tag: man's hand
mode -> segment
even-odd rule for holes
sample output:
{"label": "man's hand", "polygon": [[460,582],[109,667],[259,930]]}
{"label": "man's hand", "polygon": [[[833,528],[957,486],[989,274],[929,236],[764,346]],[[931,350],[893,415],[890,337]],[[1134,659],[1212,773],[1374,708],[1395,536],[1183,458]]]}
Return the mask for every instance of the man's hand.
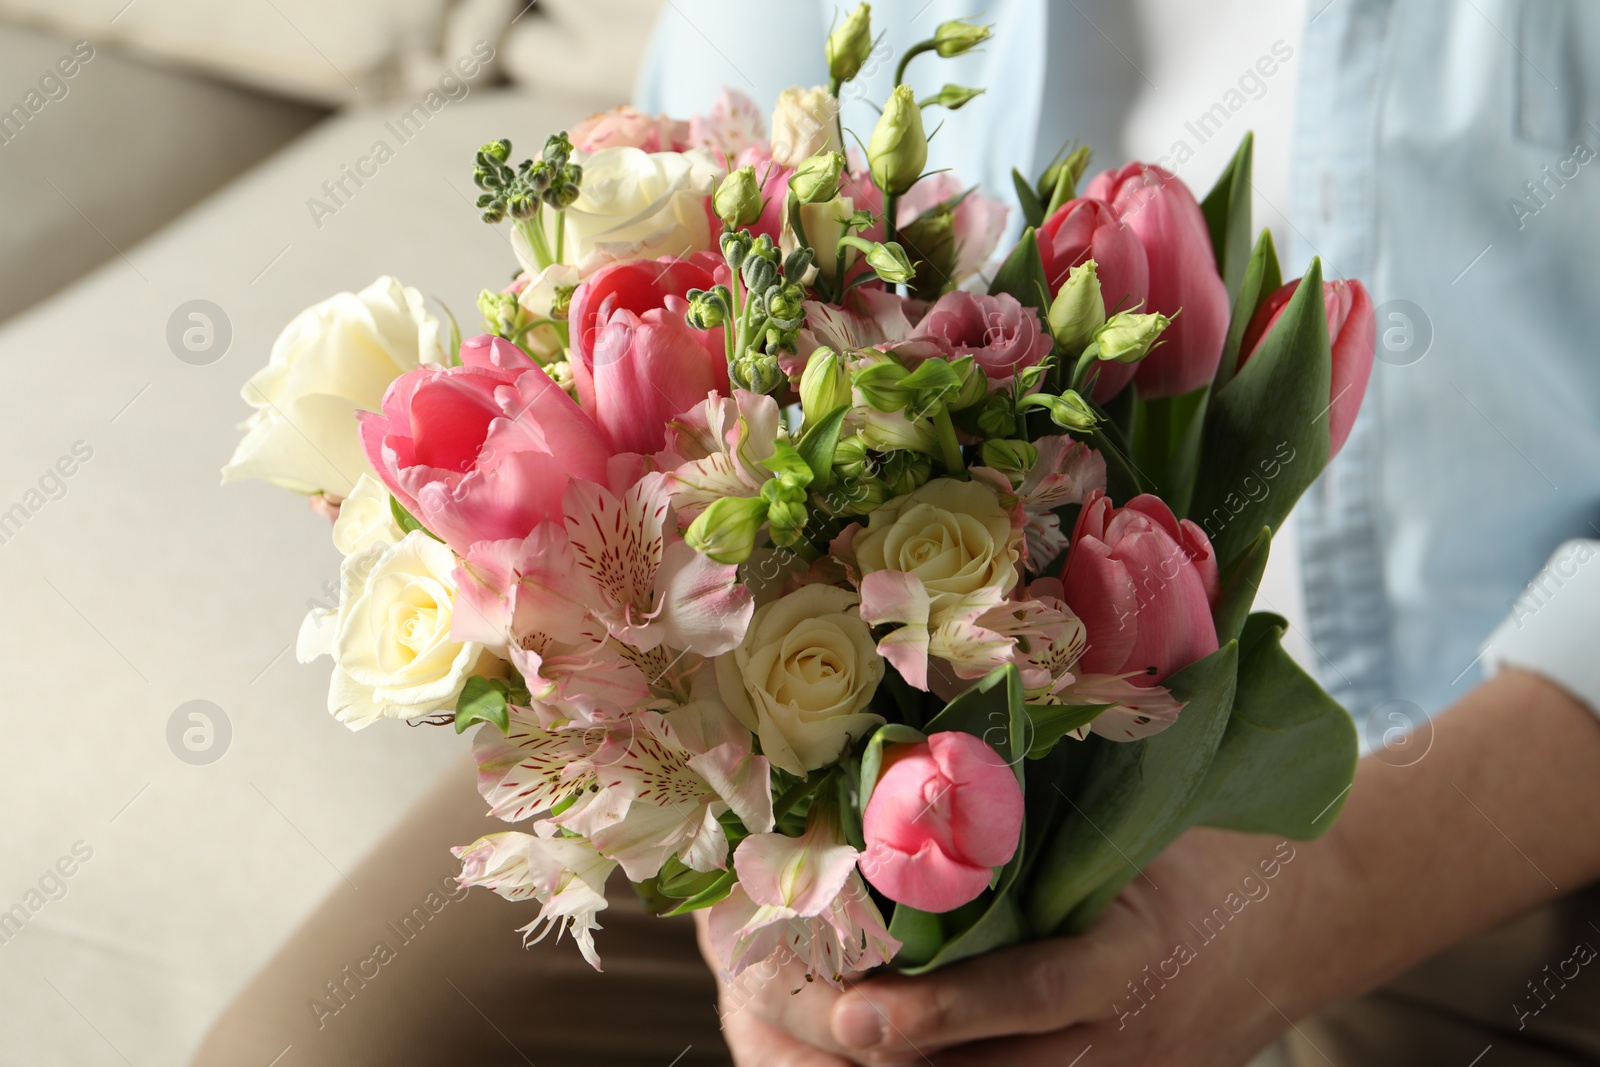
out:
{"label": "man's hand", "polygon": [[1019,945],[912,979],[891,975],[847,982],[843,992],[805,981],[793,968],[753,968],[722,991],[724,1031],[740,1067],[832,1067],[905,1063],[1070,1066],[1092,1045],[1094,1064],[1238,1066],[1300,1017],[1331,1001],[1369,990],[1455,942],[1600,878],[1600,839],[1590,829],[1600,814],[1600,726],[1593,713],[1546,680],[1509,670],[1471,692],[1432,727],[1432,746],[1420,761],[1363,760],[1343,814],[1327,837],[1298,844],[1213,830],[1192,830],[1151,863],[1084,936]]}
{"label": "man's hand", "polygon": [[1284,902],[1272,898],[1277,877],[1294,858],[1295,848],[1266,838],[1195,830],[1167,849],[1084,936],[1046,940],[990,953],[914,979],[891,975],[847,983],[842,993],[785,968],[761,981],[745,978],[723,987],[724,1031],[738,1063],[831,1067],[853,1061],[866,1064],[1070,1064],[1092,1045],[1096,1064],[1237,1066],[1266,1044],[1287,1024],[1245,979],[1245,962],[1269,929],[1262,913]]}

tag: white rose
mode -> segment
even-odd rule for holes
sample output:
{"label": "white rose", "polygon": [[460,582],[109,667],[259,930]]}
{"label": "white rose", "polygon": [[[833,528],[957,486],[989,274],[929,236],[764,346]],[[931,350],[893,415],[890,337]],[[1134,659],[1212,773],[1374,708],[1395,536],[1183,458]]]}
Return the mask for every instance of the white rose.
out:
{"label": "white rose", "polygon": [[372,470],[358,441],[356,411],[377,411],[391,381],[424,363],[446,363],[439,320],[426,311],[422,294],[385,275],[359,293],[341,293],[298,314],[275,341],[268,364],[245,384],[242,397],[258,410],[241,426],[247,433],[222,473],[224,483],[254,477],[296,492],[348,496],[361,474]]}
{"label": "white rose", "polygon": [[389,545],[401,539],[403,532],[394,520],[390,496],[386,488],[371,475],[362,473],[349,496],[344,499],[333,527],[333,542],[342,555],[349,556],[376,545]]}
{"label": "white rose", "polygon": [[774,162],[791,167],[820,152],[842,150],[837,135],[839,103],[825,88],[818,86],[810,89],[790,88],[781,92],[773,114],[771,148]]}
{"label": "white rose", "polygon": [[886,504],[870,514],[868,528],[856,536],[853,546],[862,574],[886,570],[907,572],[921,580],[931,599],[929,626],[936,627],[968,598],[985,590],[996,600],[1016,586],[1021,534],[991,488],[981,483],[940,478]]}
{"label": "white rose", "polygon": [[[633,147],[615,147],[573,156],[584,168],[579,198],[566,210],[561,262],[575,266],[583,278],[611,262],[685,255],[715,246],[704,203],[724,174],[723,166],[709,150],[649,153]],[[513,229],[513,247],[526,270],[539,271],[522,234]],[[550,244],[555,249],[555,212],[547,208],[543,214]],[[570,283],[565,274],[557,274],[560,284]],[[537,306],[537,295],[529,300]]]}
{"label": "white rose", "polygon": [[300,632],[296,657],[303,663],[329,653],[335,661],[329,696],[329,712],[352,729],[360,729],[382,718],[415,719],[452,707],[466,679],[490,658],[477,644],[453,641],[450,636],[456,596],[455,569],[459,563],[452,550],[419,530],[392,544],[376,543],[346,558],[341,568],[341,600],[337,609],[315,609],[306,617]]}
{"label": "white rose", "polygon": [[717,682],[725,703],[746,727],[757,733],[764,754],[774,766],[799,775],[837,760],[850,739],[863,737],[885,719],[865,710],[886,670],[870,630],[855,611],[859,598],[848,590],[813,583],[757,610],[740,646],[716,660]]}

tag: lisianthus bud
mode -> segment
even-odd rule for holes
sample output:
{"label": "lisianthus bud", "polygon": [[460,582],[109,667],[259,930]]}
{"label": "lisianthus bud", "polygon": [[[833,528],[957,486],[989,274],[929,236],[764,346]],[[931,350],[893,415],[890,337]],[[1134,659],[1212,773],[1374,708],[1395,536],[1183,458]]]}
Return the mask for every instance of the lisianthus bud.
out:
{"label": "lisianthus bud", "polygon": [[801,162],[790,179],[789,185],[791,193],[800,204],[813,204],[834,200],[839,194],[839,184],[845,165],[845,158],[842,153],[835,151],[810,156]]}
{"label": "lisianthus bud", "polygon": [[953,412],[967,409],[983,401],[989,392],[989,383],[986,373],[973,356],[967,355],[951,361],[951,368],[961,380],[961,385],[953,394],[946,398],[948,409]]}
{"label": "lisianthus bud", "polygon": [[940,106],[952,111],[958,110],[970,101],[983,94],[986,90],[966,87],[947,82],[938,93],[922,101],[923,106]]}
{"label": "lisianthus bud", "polygon": [[1038,450],[1032,443],[1025,440],[1000,438],[985,440],[980,447],[980,457],[983,465],[999,471],[1016,483],[1037,463]]}
{"label": "lisianthus bud", "polygon": [[1074,353],[1081,351],[1105,322],[1103,298],[1095,261],[1091,259],[1071,269],[1068,278],[1062,285],[1049,310],[1048,319],[1052,333],[1060,347]]}
{"label": "lisianthus bud", "polygon": [[1099,358],[1127,364],[1137,362],[1146,356],[1172,320],[1159,313],[1119,312],[1108,320],[1096,333],[1095,340],[1099,350]]}
{"label": "lisianthus bud", "polygon": [[1093,430],[1099,421],[1099,417],[1083,398],[1074,390],[1068,390],[1059,396],[1041,393],[1024,397],[1018,406],[1022,408],[1041,408],[1047,411],[1052,421],[1058,426],[1069,431],[1086,432]]}
{"label": "lisianthus bud", "polygon": [[935,31],[934,39],[936,52],[943,58],[950,58],[967,53],[991,37],[990,27],[971,23],[961,20],[951,20],[940,24]]}
{"label": "lisianthus bud", "polygon": [[875,128],[867,149],[868,161],[875,184],[888,195],[898,196],[904,194],[920,177],[927,161],[927,141],[920,108],[910,87],[902,84],[895,88]]}
{"label": "lisianthus bud", "polygon": [[713,208],[718,217],[729,227],[735,229],[753,224],[760,216],[764,207],[760,185],[753,165],[746,165],[730,172],[719,185],[713,197]]}
{"label": "lisianthus bud", "polygon": [[873,47],[870,23],[870,4],[863,2],[858,5],[830,35],[826,43],[826,57],[831,77],[839,83],[847,82],[855,78],[871,53]]}
{"label": "lisianthus bud", "polygon": [[959,250],[955,232],[954,213],[945,205],[940,205],[922,214],[901,230],[899,235],[916,267],[916,276],[912,283],[912,295],[918,299],[936,300],[948,286],[958,263]]}
{"label": "lisianthus bud", "polygon": [[866,262],[882,280],[897,284],[911,282],[916,274],[915,269],[902,246],[896,242],[882,243],[869,243],[857,238],[844,238],[840,243],[853,244],[864,251]]}
{"label": "lisianthus bud", "polygon": [[799,390],[806,426],[811,425],[842,405],[850,405],[852,397],[849,376],[838,353],[831,348],[823,347],[812,352],[802,374]]}
{"label": "lisianthus bud", "polygon": [[692,548],[716,562],[724,564],[738,564],[747,559],[754,547],[755,539],[767,517],[769,502],[758,497],[724,497],[716,500],[692,522],[683,538]]}

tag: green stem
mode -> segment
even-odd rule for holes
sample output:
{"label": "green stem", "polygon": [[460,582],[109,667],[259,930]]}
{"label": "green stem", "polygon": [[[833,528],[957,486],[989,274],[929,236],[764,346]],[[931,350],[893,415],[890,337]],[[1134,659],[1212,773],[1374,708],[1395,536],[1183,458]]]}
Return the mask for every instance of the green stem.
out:
{"label": "green stem", "polygon": [[950,477],[965,480],[968,476],[953,423],[947,407],[941,402],[932,414],[932,421],[935,430],[940,459]]}
{"label": "green stem", "polygon": [[729,321],[724,324],[724,334],[725,352],[727,360],[731,364],[736,356],[737,335],[744,305],[743,292],[739,271],[731,271],[730,287],[733,300],[732,314]]}
{"label": "green stem", "polygon": [[829,92],[835,103],[835,116],[836,132],[839,148],[842,152],[845,143],[842,122],[842,108],[840,104],[840,93],[843,83],[837,78],[830,78]]}
{"label": "green stem", "polygon": [[553,262],[558,263],[563,262],[565,227],[565,209],[556,212],[556,239]]}
{"label": "green stem", "polygon": [[920,42],[908,49],[900,61],[896,69],[893,85],[897,87],[905,82],[905,77],[910,61],[917,56],[934,50],[936,46],[932,39]]}

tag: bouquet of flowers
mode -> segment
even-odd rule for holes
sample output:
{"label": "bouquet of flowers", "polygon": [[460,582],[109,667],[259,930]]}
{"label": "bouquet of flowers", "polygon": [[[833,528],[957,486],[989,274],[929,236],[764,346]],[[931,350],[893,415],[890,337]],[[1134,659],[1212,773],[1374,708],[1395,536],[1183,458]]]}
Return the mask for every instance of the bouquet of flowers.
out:
{"label": "bouquet of flowers", "polygon": [[920,100],[903,81],[908,62],[980,47],[988,28],[950,21],[907,54],[865,150],[846,152],[837,99],[876,45],[863,3],[829,37],[830,86],[783,93],[767,135],[751,101],[726,92],[707,115],[681,122],[625,108],[590,118],[519,163],[505,139],[483,145],[472,165],[484,221],[507,224],[520,267],[511,286],[479,297],[485,333],[464,341],[392,278],[298,316],[244,392],[256,409],[227,477],[267,477],[336,515],[332,537],[344,556],[338,606],[312,610],[299,634],[299,658],[333,657],[330,712],[354,730],[387,718],[473,729],[480,793],[510,829],[458,847],[462,881],[535,906],[525,937],[567,933],[598,968],[594,933],[616,868],[663,914],[708,910],[709,938],[729,975],[781,953],[826,981],[889,962],[911,973],[1010,943],[1082,929],[1164,845],[1195,824],[1306,839],[1329,826],[1351,781],[1357,748],[1349,717],[1281,650],[1282,618],[1250,611],[1273,533],[1349,432],[1372,366],[1374,314],[1362,285],[1307,275],[1284,286],[1269,233],[1251,243],[1249,138],[1203,202],[1166,170],[1137,162],[1084,181],[1090,154],[1065,150],[1036,181],[1015,173],[1023,235],[998,258],[1008,208],[927,165],[926,112],[969,106],[980,91],[953,85]]}

